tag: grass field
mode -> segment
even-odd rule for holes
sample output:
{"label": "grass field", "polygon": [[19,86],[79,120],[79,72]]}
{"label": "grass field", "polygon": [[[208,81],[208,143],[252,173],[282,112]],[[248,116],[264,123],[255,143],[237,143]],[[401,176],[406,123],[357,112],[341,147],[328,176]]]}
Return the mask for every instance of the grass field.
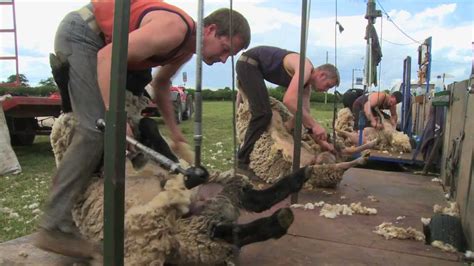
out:
{"label": "grass field", "polygon": [[[19,159],[23,171],[20,175],[0,176],[0,242],[16,238],[33,232],[41,214],[41,208],[45,201],[49,190],[50,182],[55,166],[53,154],[49,142],[48,136],[38,136],[32,146],[26,147],[15,147],[15,151]],[[232,102],[203,102],[203,130],[202,157],[203,164],[210,169],[228,170],[233,166],[232,106]],[[312,115],[317,118],[327,129],[332,124],[332,104],[313,104],[311,108]],[[192,120],[182,122],[181,127],[189,143],[193,146],[194,123]],[[165,135],[167,134],[166,130],[162,127]]]}

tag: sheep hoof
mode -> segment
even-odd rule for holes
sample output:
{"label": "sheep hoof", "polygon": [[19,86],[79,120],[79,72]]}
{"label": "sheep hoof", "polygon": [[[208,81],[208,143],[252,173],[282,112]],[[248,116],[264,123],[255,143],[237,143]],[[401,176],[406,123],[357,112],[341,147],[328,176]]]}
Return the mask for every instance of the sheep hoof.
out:
{"label": "sheep hoof", "polygon": [[279,210],[275,213],[279,224],[282,228],[283,229],[287,230],[293,222],[294,220],[294,216],[290,208],[284,208]]}

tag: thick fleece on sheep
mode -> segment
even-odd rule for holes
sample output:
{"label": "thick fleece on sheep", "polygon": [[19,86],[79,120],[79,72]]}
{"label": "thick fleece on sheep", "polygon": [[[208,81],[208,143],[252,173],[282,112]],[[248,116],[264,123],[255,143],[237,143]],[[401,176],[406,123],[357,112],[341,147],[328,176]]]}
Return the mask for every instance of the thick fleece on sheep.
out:
{"label": "thick fleece on sheep", "polygon": [[[234,224],[239,217],[241,208],[249,209],[244,196],[253,188],[247,179],[234,176],[230,170],[229,172],[211,176],[211,182],[222,184],[222,189],[217,195],[206,200],[200,212],[190,216],[185,216],[197,200],[195,191],[186,190],[181,176],[168,176],[162,173],[154,176],[149,173],[138,172],[134,175],[130,174],[126,177],[125,208],[125,265],[162,265],[166,262],[174,264],[213,265],[223,263],[232,259],[235,246],[224,241],[211,239],[211,233],[215,225],[224,224]],[[103,214],[103,182],[99,179],[95,179],[78,201],[73,213],[74,220],[83,234],[87,237],[98,241],[102,240]],[[161,189],[160,182],[162,178],[168,179],[165,186]],[[288,179],[292,181],[296,178],[292,176]],[[298,186],[302,186],[301,180]]]}
{"label": "thick fleece on sheep", "polygon": [[[384,126],[384,130],[377,130],[371,127],[366,127],[363,132],[364,136],[364,141],[367,142],[377,139],[378,143],[375,148],[379,150],[385,150],[393,152],[411,152],[411,147],[410,140],[408,136],[402,132],[397,131],[389,122],[384,120],[383,122]],[[355,134],[358,132],[354,132],[352,128],[354,123],[353,116],[349,109],[350,108],[344,108],[339,111],[335,122],[337,131],[342,131]],[[349,139],[351,138],[346,138],[339,133],[338,132],[337,136],[343,139],[346,147],[358,144],[353,142]]]}
{"label": "thick fleece on sheep", "polygon": [[[281,177],[290,173],[293,159],[293,150],[294,146],[293,137],[283,125],[292,118],[291,114],[283,104],[270,96],[270,101],[273,113],[271,123],[267,131],[263,133],[259,140],[255,143],[254,148],[250,156],[250,167],[258,177],[268,183],[273,183]],[[305,186],[306,189],[312,189],[316,187],[333,188],[337,186],[342,179],[343,174],[347,168],[341,168],[336,165],[336,157],[332,162],[324,164],[320,163],[314,165],[318,155],[322,154],[321,147],[307,134],[303,134],[301,142],[301,155],[300,166],[306,166],[311,165],[312,172],[311,176]],[[239,134],[240,141],[243,141],[244,134],[250,118],[250,113],[248,109],[248,105],[245,100],[239,107],[237,115],[237,127]]]}

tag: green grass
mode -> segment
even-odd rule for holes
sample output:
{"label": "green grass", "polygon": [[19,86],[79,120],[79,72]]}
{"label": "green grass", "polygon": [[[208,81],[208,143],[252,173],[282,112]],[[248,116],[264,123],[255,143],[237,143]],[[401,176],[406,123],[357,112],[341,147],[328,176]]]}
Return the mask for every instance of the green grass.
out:
{"label": "green grass", "polygon": [[0,176],[0,242],[15,238],[24,235],[29,234],[34,231],[36,224],[41,213],[41,207],[47,196],[49,189],[52,174],[55,167],[54,158],[49,141],[48,136],[38,136],[32,146],[22,147],[15,147],[15,152],[20,162],[22,169],[22,173],[17,175]]}
{"label": "green grass", "polygon": [[[41,214],[41,208],[47,197],[55,167],[54,158],[47,136],[38,136],[32,146],[14,148],[23,170],[22,174],[16,175],[0,176],[0,242],[16,238],[33,232]],[[232,103],[227,101],[225,102],[203,102],[203,119],[202,130],[203,134],[202,151],[202,164],[210,169],[227,170],[233,166]],[[317,118],[327,129],[332,122],[332,104],[313,103],[311,109],[313,117]],[[189,143],[194,147],[194,123],[192,119],[181,123],[181,128]],[[167,130],[159,118],[161,131],[167,136]]]}

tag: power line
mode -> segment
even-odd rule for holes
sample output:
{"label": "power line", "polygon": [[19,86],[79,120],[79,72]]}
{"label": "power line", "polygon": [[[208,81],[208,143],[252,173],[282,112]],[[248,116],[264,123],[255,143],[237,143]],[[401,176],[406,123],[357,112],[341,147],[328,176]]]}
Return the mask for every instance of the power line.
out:
{"label": "power line", "polygon": [[388,20],[389,21],[404,35],[411,40],[419,44],[423,44],[422,43],[416,40],[403,31],[391,18],[385,10],[378,0],[376,0],[378,4],[382,10],[383,12],[386,16]]}
{"label": "power line", "polygon": [[394,42],[381,38],[382,41],[395,45],[403,46],[415,44],[416,42],[407,43],[403,43],[402,45],[402,43],[398,43]]}

